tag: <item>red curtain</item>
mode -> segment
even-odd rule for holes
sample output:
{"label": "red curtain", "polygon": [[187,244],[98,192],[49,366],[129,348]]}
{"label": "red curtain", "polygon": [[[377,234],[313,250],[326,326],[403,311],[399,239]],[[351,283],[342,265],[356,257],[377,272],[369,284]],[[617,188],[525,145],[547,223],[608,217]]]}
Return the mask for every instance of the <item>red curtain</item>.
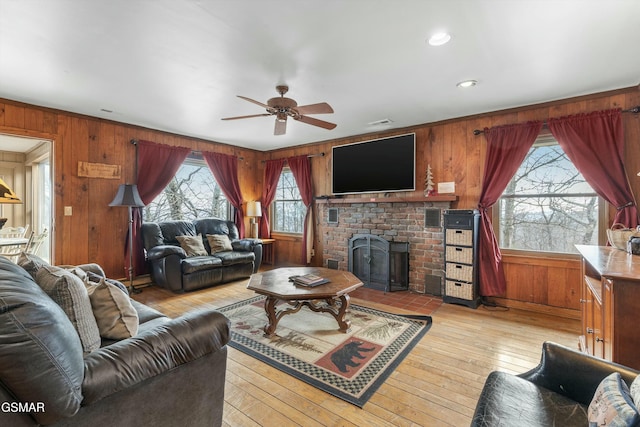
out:
{"label": "red curtain", "polygon": [[[145,205],[153,201],[163,190],[175,175],[177,171],[191,150],[185,147],[177,147],[159,144],[148,141],[140,140],[137,144],[138,155],[137,166],[137,186],[141,199]],[[144,247],[141,233],[142,219],[142,208],[133,208],[133,260],[135,271],[139,273],[146,272],[146,265],[144,255]],[[126,268],[128,269],[128,253],[125,257]]]}
{"label": "red curtain", "polygon": [[503,267],[501,261],[502,257],[498,242],[493,229],[488,209],[496,203],[529,151],[540,131],[542,126],[542,122],[529,122],[529,123],[496,127],[489,129],[485,127],[484,132],[487,142],[487,149],[481,195],[478,207],[481,215],[481,222],[479,242],[479,280],[480,296],[496,296],[503,295],[506,290],[506,284]]}
{"label": "red curtain", "polygon": [[275,160],[269,160],[265,162],[265,170],[262,196],[261,200],[262,212],[262,216],[260,219],[260,236],[266,238],[270,238],[269,212],[270,206],[274,199],[276,194],[277,185],[283,168],[285,160],[283,159],[279,159]]}
{"label": "red curtain", "polygon": [[238,229],[240,238],[244,238],[245,234],[244,219],[242,208],[243,199],[238,180],[238,161],[237,157],[220,153],[208,152],[201,152],[217,182],[220,186],[222,191],[232,205],[235,209],[235,216],[234,221]]}
{"label": "red curtain", "polygon": [[615,206],[617,210],[613,223],[621,223],[630,228],[635,228],[638,224],[638,214],[635,200],[629,184],[623,160],[624,152],[624,134],[621,113],[621,109],[610,110],[552,119],[548,123],[549,128],[567,155],[595,191],[608,202]]}
{"label": "red curtain", "polygon": [[311,260],[311,249],[313,245],[313,216],[312,211],[313,193],[311,171],[311,163],[307,155],[292,157],[287,159],[288,164],[296,181],[303,202],[307,209],[305,216],[302,243],[302,261],[303,265],[309,264]]}

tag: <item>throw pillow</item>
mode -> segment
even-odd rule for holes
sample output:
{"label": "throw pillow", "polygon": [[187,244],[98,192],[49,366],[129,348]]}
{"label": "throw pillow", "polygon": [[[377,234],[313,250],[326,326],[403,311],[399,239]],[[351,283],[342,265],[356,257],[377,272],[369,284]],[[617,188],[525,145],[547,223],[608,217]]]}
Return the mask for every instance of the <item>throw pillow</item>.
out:
{"label": "throw pillow", "polygon": [[35,255],[23,252],[18,256],[17,264],[24,269],[35,279],[38,269],[45,265],[49,265],[49,263],[43,259]]}
{"label": "throw pillow", "polygon": [[72,323],[78,334],[82,343],[84,352],[87,353],[99,348],[101,343],[99,330],[92,309],[88,293],[82,281],[72,273],[61,268],[48,265],[45,265],[37,270],[35,281],[63,310]]}
{"label": "throw pillow", "polygon": [[622,378],[620,374],[616,372],[609,375],[601,381],[588,408],[588,415],[589,425],[600,426],[609,426],[613,427],[622,426],[633,426],[640,421],[640,414],[634,404],[627,385]]}
{"label": "throw pillow", "polygon": [[640,375],[638,375],[634,380],[631,385],[630,388],[630,393],[633,400],[636,406],[640,405]]}
{"label": "throw pillow", "polygon": [[181,248],[185,250],[187,257],[208,255],[205,248],[203,243],[201,233],[196,236],[176,236],[176,238],[180,244]]}
{"label": "throw pillow", "polygon": [[212,255],[219,252],[229,251],[233,250],[230,239],[227,235],[213,235],[207,234],[206,237],[210,246]]}
{"label": "throw pillow", "polygon": [[93,272],[89,271],[86,274],[86,281],[92,282],[95,284],[97,284],[104,280],[111,284],[116,286],[123,292],[128,295],[129,293],[127,288],[124,284],[117,280],[104,277]]}
{"label": "throw pillow", "polygon": [[137,312],[131,303],[128,294],[115,285],[103,278],[99,283],[88,281],[85,282],[87,289],[93,312],[101,337],[109,339],[117,340],[129,338],[137,334],[139,325],[139,320]]}

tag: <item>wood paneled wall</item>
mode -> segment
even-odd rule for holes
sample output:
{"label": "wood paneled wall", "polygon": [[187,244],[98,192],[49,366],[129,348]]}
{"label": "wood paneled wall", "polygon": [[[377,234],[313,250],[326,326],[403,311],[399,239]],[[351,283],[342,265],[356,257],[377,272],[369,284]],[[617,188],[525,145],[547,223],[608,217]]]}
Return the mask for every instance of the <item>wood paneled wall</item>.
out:
{"label": "wood paneled wall", "polygon": [[[316,196],[331,195],[330,175],[332,146],[362,141],[410,132],[416,132],[417,166],[416,189],[415,193],[401,193],[401,196],[422,196],[424,189],[424,176],[427,166],[431,165],[435,182],[455,181],[458,200],[453,207],[459,209],[477,209],[485,158],[486,142],[482,135],[475,136],[472,130],[488,127],[536,120],[540,120],[619,107],[625,109],[640,105],[640,90],[636,87],[621,90],[492,113],[381,133],[375,133],[268,152],[265,156],[270,159],[283,158],[297,155],[325,153],[325,157],[312,157],[312,167],[314,191]],[[506,302],[511,301],[557,307],[568,310],[568,315],[576,315],[579,308],[580,265],[577,257],[560,260],[552,258],[505,256],[504,261],[507,278]],[[640,169],[640,115],[623,114],[626,141],[625,164],[629,174],[629,181],[637,199],[640,194],[640,177],[635,176]],[[315,249],[317,254],[322,253],[322,238],[316,234]],[[368,195],[362,197],[383,197],[383,194]],[[610,207],[611,219],[616,209]],[[391,192],[389,198],[399,195]]]}
{"label": "wood paneled wall", "polygon": [[[240,156],[239,181],[245,200],[256,200],[261,193],[261,184],[256,165],[260,164],[261,152],[176,135],[134,126],[28,105],[7,100],[0,100],[0,132],[10,134],[45,138],[53,141],[54,207],[53,259],[56,264],[76,264],[88,262],[98,262],[112,277],[125,277],[123,252],[128,222],[126,208],[108,206],[120,184],[135,182],[135,146],[130,143],[132,139],[153,141],[157,143],[188,147],[194,150],[219,152]],[[79,177],[77,171],[79,161],[123,166],[121,180]],[[64,206],[72,207],[73,216],[64,216]]]}
{"label": "wood paneled wall", "polygon": [[[107,207],[120,183],[134,181],[135,151],[130,139],[145,139],[159,143],[189,147],[195,150],[217,151],[243,157],[239,169],[239,181],[245,200],[258,200],[262,192],[263,160],[306,154],[326,153],[312,159],[314,194],[318,196],[330,195],[331,146],[414,132],[417,138],[416,192],[401,196],[421,196],[424,189],[424,174],[429,163],[436,182],[455,181],[458,200],[454,207],[461,209],[476,209],[480,194],[486,144],[483,136],[474,136],[473,130],[500,125],[562,116],[618,107],[626,109],[640,104],[640,91],[634,87],[611,92],[401,129],[321,142],[267,152],[260,152],[74,114],[0,99],[0,132],[46,138],[54,140],[55,211],[54,254],[56,264],[70,264],[94,261],[103,265],[109,274],[123,276],[122,248],[124,248],[127,223],[126,208]],[[505,257],[505,266],[509,274],[506,298],[550,305],[557,304],[573,310],[579,297],[574,295],[579,277],[572,273],[563,275],[567,280],[554,279],[568,269],[574,271],[577,265],[568,260],[565,268],[554,262],[535,262],[536,274],[525,274],[532,265],[522,260]],[[626,162],[630,183],[636,197],[640,194],[640,178],[634,174],[640,170],[640,119],[639,115],[625,114]],[[122,165],[123,175],[122,181],[77,177],[77,165],[79,161]],[[294,264],[298,262],[300,240],[288,239],[278,246],[278,264]],[[315,253],[322,254],[321,239],[316,232]],[[73,217],[64,217],[64,206],[73,206]],[[540,277],[547,277],[543,287],[539,285]],[[380,197],[385,195],[375,194],[366,197]]]}

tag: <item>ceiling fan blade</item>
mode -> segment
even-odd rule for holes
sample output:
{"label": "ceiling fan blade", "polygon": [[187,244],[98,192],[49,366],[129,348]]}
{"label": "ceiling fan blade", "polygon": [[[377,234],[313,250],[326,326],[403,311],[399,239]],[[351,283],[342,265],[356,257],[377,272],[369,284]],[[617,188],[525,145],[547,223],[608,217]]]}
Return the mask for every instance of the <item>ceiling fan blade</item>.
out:
{"label": "ceiling fan blade", "polygon": [[255,104],[267,109],[269,108],[269,106],[265,104],[247,97],[246,97],[238,95],[236,96],[247,101]]}
{"label": "ceiling fan blade", "polygon": [[300,115],[311,114],[325,114],[334,113],[334,111],[330,105],[325,102],[321,103],[313,104],[308,105],[295,107],[295,111],[296,109]]}
{"label": "ceiling fan blade", "polygon": [[336,124],[325,121],[310,117],[304,116],[299,116],[298,118],[294,117],[294,119],[308,124],[324,128],[329,130],[333,129],[337,126]]}
{"label": "ceiling fan blade", "polygon": [[221,118],[221,120],[232,120],[249,118],[258,117],[270,116],[272,114],[266,113],[262,113],[264,114],[258,114],[241,116],[229,117],[225,118]]}
{"label": "ceiling fan blade", "polygon": [[280,120],[276,118],[275,123],[274,131],[274,135],[282,135],[286,133],[286,123],[287,125],[286,119],[284,120]]}

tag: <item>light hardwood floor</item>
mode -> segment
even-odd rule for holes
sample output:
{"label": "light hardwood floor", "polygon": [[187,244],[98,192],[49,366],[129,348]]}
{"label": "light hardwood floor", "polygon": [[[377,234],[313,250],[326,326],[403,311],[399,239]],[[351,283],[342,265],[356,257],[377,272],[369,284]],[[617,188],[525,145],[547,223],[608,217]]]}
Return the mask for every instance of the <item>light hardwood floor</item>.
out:
{"label": "light hardwood floor", "polygon": [[[494,369],[518,374],[536,366],[539,360],[542,342],[549,340],[576,348],[580,328],[579,321],[515,310],[479,308],[475,310],[456,305],[444,304],[432,314],[433,322],[432,328],[365,405],[363,410],[319,390],[232,348],[229,352],[225,393],[224,426],[359,426],[468,426],[486,376]],[[183,294],[175,294],[155,286],[144,288],[142,293],[134,295],[135,299],[173,317],[197,307],[220,307],[254,296],[253,292],[246,289],[247,280]],[[398,313],[399,309],[353,298],[352,302]]]}

